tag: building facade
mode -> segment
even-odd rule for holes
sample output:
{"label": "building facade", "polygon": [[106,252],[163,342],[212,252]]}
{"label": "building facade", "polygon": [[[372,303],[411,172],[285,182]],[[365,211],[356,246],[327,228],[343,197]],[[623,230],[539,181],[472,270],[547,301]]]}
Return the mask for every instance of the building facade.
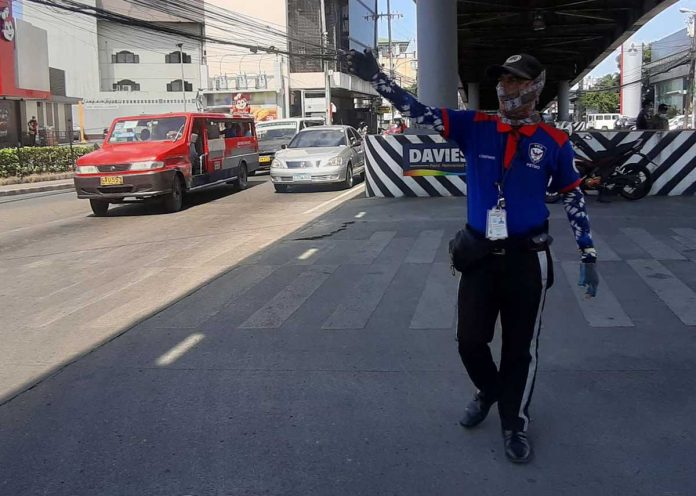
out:
{"label": "building facade", "polygon": [[[290,89],[289,108],[291,116],[327,116],[327,109],[325,94],[325,81],[322,62],[322,37],[321,0],[287,0],[289,45],[289,85]],[[367,48],[377,49],[377,12],[378,4],[376,0],[323,0],[325,10],[326,36],[325,42],[330,54],[338,50],[346,51],[353,49],[361,51]],[[355,125],[364,120],[374,130],[377,126],[376,110],[379,106],[380,99],[369,84],[349,74],[346,66],[334,57],[326,57],[325,61],[329,74],[332,123]]]}
{"label": "building facade", "polygon": [[67,93],[79,96],[83,103],[82,107],[74,109],[73,121],[82,127],[87,136],[100,136],[113,119],[119,116],[195,110],[201,106],[200,97],[201,91],[208,83],[204,42],[190,39],[205,35],[204,18],[177,18],[155,9],[146,9],[121,0],[87,0],[87,4],[153,24],[153,30],[61,12],[33,3],[22,3],[20,18],[47,31],[51,66],[65,71]]}
{"label": "building facade", "polygon": [[[13,4],[5,0],[0,0],[0,80],[0,147],[7,147],[34,144],[52,144],[71,141],[73,134],[72,114],[71,107],[78,99],[66,97],[65,72],[49,66],[49,44],[47,32],[17,17]],[[28,121],[36,118],[38,129],[36,135],[29,132]]]}
{"label": "building facade", "polygon": [[684,114],[687,107],[687,93],[690,57],[689,53],[691,42],[687,29],[683,29],[651,44],[651,61],[643,66],[644,78],[647,82],[646,94],[654,103],[656,109],[658,104],[666,104],[679,114]]}

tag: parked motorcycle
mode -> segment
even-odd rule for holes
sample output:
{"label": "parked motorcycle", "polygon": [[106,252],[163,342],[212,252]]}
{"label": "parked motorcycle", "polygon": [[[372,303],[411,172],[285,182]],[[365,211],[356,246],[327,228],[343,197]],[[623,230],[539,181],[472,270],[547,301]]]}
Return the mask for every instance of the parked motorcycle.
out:
{"label": "parked motorcycle", "polygon": [[[647,156],[640,151],[645,139],[639,139],[633,142],[623,144],[607,150],[595,152],[592,159],[576,156],[575,165],[581,176],[582,181],[580,186],[583,191],[595,190],[600,192],[600,196],[617,192],[623,197],[629,200],[637,200],[646,196],[649,192],[653,183],[652,175],[646,165],[635,163],[626,163],[633,155],[637,155],[654,164]],[[546,203],[554,203],[560,200],[562,194],[555,192],[547,191],[546,198]],[[593,139],[591,135],[587,135],[584,139],[589,140]]]}

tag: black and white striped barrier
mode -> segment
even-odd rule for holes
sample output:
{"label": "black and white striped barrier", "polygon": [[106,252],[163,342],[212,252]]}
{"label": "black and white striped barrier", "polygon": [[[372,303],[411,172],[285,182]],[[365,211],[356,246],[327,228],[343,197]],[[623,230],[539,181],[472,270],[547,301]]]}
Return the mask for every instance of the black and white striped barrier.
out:
{"label": "black and white striped barrier", "polygon": [[638,155],[630,157],[626,163],[639,163],[647,166],[652,173],[654,183],[649,194],[670,196],[693,195],[696,191],[696,131],[688,130],[677,131],[586,131],[574,133],[570,136],[577,154],[591,159],[596,152],[610,149],[621,144],[630,143],[640,139],[644,140],[643,145],[640,150],[650,161]]}
{"label": "black and white striped barrier", "polygon": [[407,135],[371,136],[366,137],[366,191],[368,197],[427,197],[466,196],[465,165],[462,153],[456,145],[447,141],[439,135]]}
{"label": "black and white striped barrier", "polygon": [[[438,135],[393,135],[389,136],[367,136],[366,143],[367,197],[417,197],[464,196],[466,192],[466,170],[461,153],[457,147]],[[692,195],[696,193],[696,131],[586,131],[574,132],[570,136],[577,154],[591,159],[594,153],[610,149],[618,145],[633,142],[641,138],[645,141],[640,151],[651,160],[637,155],[632,156],[626,163],[640,163],[646,165],[653,175],[653,185],[650,195]]]}

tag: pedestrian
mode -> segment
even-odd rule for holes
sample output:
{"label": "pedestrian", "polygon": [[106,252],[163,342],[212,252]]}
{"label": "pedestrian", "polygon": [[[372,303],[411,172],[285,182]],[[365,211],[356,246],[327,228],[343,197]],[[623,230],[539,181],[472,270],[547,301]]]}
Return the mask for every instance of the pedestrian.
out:
{"label": "pedestrian", "polygon": [[[565,210],[577,243],[581,260],[579,284],[585,287],[588,296],[596,296],[598,277],[595,266],[596,258],[579,175],[573,164],[574,151],[566,134],[543,123],[535,109],[545,82],[545,70],[536,58],[525,54],[511,56],[503,64],[490,67],[487,74],[498,81],[499,112],[495,117],[480,112],[442,109],[423,105],[382,72],[370,50],[361,53],[351,50],[347,56],[350,70],[359,77],[370,82],[377,91],[420,126],[431,127],[460,146],[467,159],[467,225],[450,243],[453,266],[461,272],[458,294],[458,313],[457,334],[459,355],[477,391],[459,423],[467,429],[483,422],[493,404],[498,403],[506,456],[515,463],[527,463],[533,451],[527,433],[529,418],[528,411],[537,371],[538,339],[546,291],[552,285],[553,275],[549,246],[551,240],[547,233],[549,213],[544,201],[549,178],[551,189],[562,193]],[[498,315],[502,326],[502,349],[499,369],[495,366],[490,348]]]}
{"label": "pedestrian", "polygon": [[643,100],[640,111],[636,119],[636,130],[646,130],[650,128],[649,124],[652,102],[648,100]]}
{"label": "pedestrian", "polygon": [[37,142],[38,126],[38,122],[35,116],[32,116],[28,123],[27,122],[28,128],[29,142],[30,146],[36,146]]}
{"label": "pedestrian", "polygon": [[667,116],[668,108],[667,104],[660,104],[658,107],[657,113],[652,119],[650,123],[650,128],[657,130],[669,130],[669,121]]}
{"label": "pedestrian", "polygon": [[359,125],[357,130],[360,136],[364,139],[368,132],[368,127],[365,121],[360,121]]}

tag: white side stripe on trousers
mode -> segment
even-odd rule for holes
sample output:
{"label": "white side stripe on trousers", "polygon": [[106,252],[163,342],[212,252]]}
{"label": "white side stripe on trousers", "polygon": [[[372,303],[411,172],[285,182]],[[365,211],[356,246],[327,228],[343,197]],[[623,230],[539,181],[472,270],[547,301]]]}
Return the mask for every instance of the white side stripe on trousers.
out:
{"label": "white side stripe on trousers", "polygon": [[537,312],[534,328],[534,333],[530,345],[530,350],[531,360],[529,365],[526,383],[518,414],[520,418],[524,419],[524,429],[526,432],[529,422],[527,412],[534,384],[536,374],[538,359],[538,343],[539,335],[542,323],[542,316],[547,289],[549,261],[547,257],[547,252],[538,252],[538,257],[540,266],[542,287],[539,306]]}

